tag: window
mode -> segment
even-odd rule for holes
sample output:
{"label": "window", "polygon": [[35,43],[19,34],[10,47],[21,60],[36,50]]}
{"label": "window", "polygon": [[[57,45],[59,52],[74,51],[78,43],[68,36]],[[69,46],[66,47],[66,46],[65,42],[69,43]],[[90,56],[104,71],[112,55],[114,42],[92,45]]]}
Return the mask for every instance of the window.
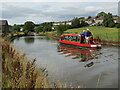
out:
{"label": "window", "polygon": [[76,41],[77,39],[77,42],[80,42],[80,37],[77,37]]}
{"label": "window", "polygon": [[72,41],[76,41],[76,36],[73,36]]}
{"label": "window", "polygon": [[64,40],[68,40],[70,38],[68,36],[64,36]]}
{"label": "window", "polygon": [[64,40],[69,41],[80,42],[80,37],[78,36],[64,36]]}
{"label": "window", "polygon": [[72,41],[73,40],[73,36],[69,36],[69,41]]}

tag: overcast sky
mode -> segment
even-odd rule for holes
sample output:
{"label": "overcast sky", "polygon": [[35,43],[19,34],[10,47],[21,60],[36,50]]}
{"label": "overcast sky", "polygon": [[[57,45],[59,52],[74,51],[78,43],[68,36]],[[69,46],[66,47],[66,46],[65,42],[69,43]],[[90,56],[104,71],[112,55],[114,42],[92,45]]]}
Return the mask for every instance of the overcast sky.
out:
{"label": "overcast sky", "polygon": [[35,23],[50,22],[71,20],[72,19],[75,17],[81,17],[96,16],[99,12],[103,11],[107,13],[110,12],[115,15],[118,15],[118,2],[4,2],[0,3],[0,12],[2,12],[2,15],[0,19],[4,19],[8,20],[8,21],[10,25],[17,24],[22,24],[26,21],[33,21]]}

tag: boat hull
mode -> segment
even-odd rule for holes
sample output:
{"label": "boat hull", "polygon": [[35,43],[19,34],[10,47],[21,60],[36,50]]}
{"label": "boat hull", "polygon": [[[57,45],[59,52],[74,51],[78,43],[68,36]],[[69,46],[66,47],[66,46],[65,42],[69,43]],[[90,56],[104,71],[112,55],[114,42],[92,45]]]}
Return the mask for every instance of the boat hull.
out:
{"label": "boat hull", "polygon": [[66,41],[62,40],[62,42],[60,39],[59,43],[64,44],[71,45],[75,46],[88,48],[95,49],[101,49],[101,44],[82,44],[78,42]]}

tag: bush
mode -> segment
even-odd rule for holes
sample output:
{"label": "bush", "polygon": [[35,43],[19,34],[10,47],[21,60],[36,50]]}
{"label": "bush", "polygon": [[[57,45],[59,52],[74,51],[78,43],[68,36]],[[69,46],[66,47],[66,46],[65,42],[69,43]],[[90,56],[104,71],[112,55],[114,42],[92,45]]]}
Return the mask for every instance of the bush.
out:
{"label": "bush", "polygon": [[120,28],[120,23],[116,23],[115,26],[116,28]]}
{"label": "bush", "polygon": [[61,36],[59,35],[63,34],[64,31],[67,30],[66,25],[58,25],[56,29],[57,31],[58,36]]}
{"label": "bush", "polygon": [[28,35],[29,31],[30,30],[24,30],[24,35]]}

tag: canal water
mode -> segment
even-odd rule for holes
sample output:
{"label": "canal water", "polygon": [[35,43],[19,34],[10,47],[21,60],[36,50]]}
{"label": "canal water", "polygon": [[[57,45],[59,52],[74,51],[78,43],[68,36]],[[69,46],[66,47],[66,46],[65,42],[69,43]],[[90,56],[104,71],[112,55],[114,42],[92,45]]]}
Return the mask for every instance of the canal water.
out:
{"label": "canal water", "polygon": [[117,88],[118,86],[118,49],[119,48],[115,47],[102,46],[102,49],[98,50],[86,49],[84,48],[78,49],[75,47],[70,46],[66,45],[62,45],[57,42],[58,41],[48,39],[47,37],[43,36],[27,36],[25,37],[21,37],[15,40],[14,41],[13,45],[18,49],[19,49],[23,52],[26,53],[28,58],[36,58],[36,63],[37,67],[42,68],[46,68],[48,75],[48,76],[50,83],[54,82],[58,82],[58,80],[69,87],[74,86],[72,87],[76,87],[79,85],[84,88]]}

